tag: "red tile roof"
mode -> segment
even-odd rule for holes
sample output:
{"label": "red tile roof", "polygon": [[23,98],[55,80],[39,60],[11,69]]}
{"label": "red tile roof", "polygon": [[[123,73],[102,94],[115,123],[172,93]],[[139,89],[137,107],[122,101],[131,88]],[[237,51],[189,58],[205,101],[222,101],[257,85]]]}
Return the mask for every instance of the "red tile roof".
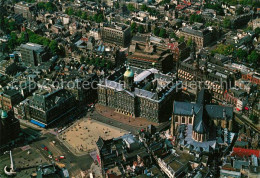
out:
{"label": "red tile roof", "polygon": [[247,149],[235,147],[234,146],[232,156],[236,156],[243,157],[245,156],[248,157],[252,155],[254,155],[259,158],[260,156],[260,150]]}

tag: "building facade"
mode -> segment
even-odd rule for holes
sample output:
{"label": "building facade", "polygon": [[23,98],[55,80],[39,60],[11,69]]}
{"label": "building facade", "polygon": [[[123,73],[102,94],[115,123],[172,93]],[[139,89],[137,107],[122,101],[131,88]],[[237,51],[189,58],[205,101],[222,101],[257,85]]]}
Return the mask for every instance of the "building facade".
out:
{"label": "building facade", "polygon": [[35,9],[35,5],[33,4],[27,3],[23,1],[22,2],[16,3],[14,7],[14,10],[15,14],[20,14],[25,18],[29,20],[31,20],[35,17],[33,12]]}
{"label": "building facade", "polygon": [[112,44],[115,44],[120,46],[125,47],[128,45],[129,45],[131,38],[131,31],[130,27],[124,24],[121,24],[118,23],[114,24],[110,24],[112,25],[107,24],[103,24],[103,27],[101,27],[101,38],[104,42]]}
{"label": "building facade", "polygon": [[50,93],[46,91],[36,93],[35,92],[33,97],[31,98],[27,104],[26,109],[26,115],[27,119],[34,123],[40,123],[40,125],[45,125],[42,127],[46,127],[48,126],[55,121],[69,114],[74,111],[75,108],[77,107],[76,102],[74,95],[70,92],[64,89],[59,89],[51,93],[50,91]]}
{"label": "building facade", "polygon": [[1,106],[4,110],[8,111],[12,110],[14,105],[18,104],[19,102],[23,100],[22,96],[18,90],[12,89],[7,90],[3,91],[2,95],[1,93],[1,97],[2,103],[1,101]]}
{"label": "building facade", "polygon": [[102,82],[98,84],[98,103],[102,105],[114,108],[116,112],[124,114],[134,118],[135,117],[141,117],[146,118],[154,122],[161,122],[169,119],[172,110],[170,107],[174,98],[178,95],[178,90],[176,89],[181,87],[181,82],[177,82],[170,76],[158,73],[157,69],[151,69],[145,70],[138,68],[132,67],[127,68],[123,67],[110,76]]}
{"label": "building facade", "polygon": [[[205,87],[211,90],[213,95],[213,98],[214,102],[222,102],[224,97],[224,93],[225,91],[230,89],[230,88],[234,87],[235,83],[236,75],[237,77],[238,73],[228,69],[223,66],[218,65],[210,62],[206,59],[205,60],[198,57],[190,56],[189,58],[185,59],[185,61],[178,63],[178,68],[177,72],[178,78],[184,81],[184,90],[188,92],[196,95],[197,94],[197,90],[200,86],[200,88]],[[193,85],[195,82],[199,83],[195,86]]]}
{"label": "building facade", "polygon": [[144,69],[147,69],[154,68],[164,73],[166,73],[172,70],[173,68],[173,55],[170,50],[167,47],[153,43],[151,40],[145,37],[138,36],[134,36],[133,39],[129,49],[129,54],[127,57],[127,62],[132,66]]}
{"label": "building facade", "polygon": [[43,62],[48,60],[49,56],[44,46],[33,43],[28,43],[24,44],[21,44],[20,48],[22,59],[23,62],[30,66],[37,66]]}
{"label": "building facade", "polygon": [[198,29],[197,27],[183,27],[180,32],[179,35],[179,37],[183,36],[185,39],[187,41],[191,39],[192,41],[196,43],[196,47],[199,49],[203,49],[202,48],[207,46],[211,43],[213,42],[214,38],[214,31],[215,30],[206,28],[202,29]]}

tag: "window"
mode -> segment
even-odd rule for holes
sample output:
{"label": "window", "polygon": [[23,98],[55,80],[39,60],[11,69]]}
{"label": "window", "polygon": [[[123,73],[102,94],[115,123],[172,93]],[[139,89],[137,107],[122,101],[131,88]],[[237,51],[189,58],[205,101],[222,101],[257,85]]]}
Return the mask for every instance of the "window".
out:
{"label": "window", "polygon": [[185,117],[182,117],[182,124],[186,123],[185,122]]}
{"label": "window", "polygon": [[175,122],[178,122],[178,116],[175,116]]}
{"label": "window", "polygon": [[192,124],[192,118],[190,116],[189,120],[189,124]]}

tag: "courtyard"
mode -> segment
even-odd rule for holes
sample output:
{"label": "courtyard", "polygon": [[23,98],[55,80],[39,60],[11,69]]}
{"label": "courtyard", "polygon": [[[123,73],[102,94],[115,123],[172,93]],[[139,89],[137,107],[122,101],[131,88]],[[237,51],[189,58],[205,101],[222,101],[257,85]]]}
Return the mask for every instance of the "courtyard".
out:
{"label": "courtyard", "polygon": [[96,146],[96,141],[97,141],[99,137],[101,137],[106,140],[122,136],[128,132],[124,130],[116,128],[94,120],[92,120],[89,118],[83,118],[85,119],[79,121],[75,123],[61,134],[61,138],[73,149],[78,153],[83,152],[89,152],[95,150]]}

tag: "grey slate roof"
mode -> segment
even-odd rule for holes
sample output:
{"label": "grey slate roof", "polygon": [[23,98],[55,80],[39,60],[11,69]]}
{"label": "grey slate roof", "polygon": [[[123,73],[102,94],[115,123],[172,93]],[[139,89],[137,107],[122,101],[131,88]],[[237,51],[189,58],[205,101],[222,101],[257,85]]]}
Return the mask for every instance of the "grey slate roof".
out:
{"label": "grey slate roof", "polygon": [[208,90],[204,89],[200,91],[198,95],[197,102],[195,103],[182,102],[178,102],[174,101],[173,110],[173,114],[178,115],[192,116],[194,115],[195,117],[193,126],[193,130],[200,134],[208,132],[209,122],[210,119],[224,119],[229,120],[233,118],[233,109],[232,107],[228,107],[216,105],[209,104],[210,102],[210,95]]}

